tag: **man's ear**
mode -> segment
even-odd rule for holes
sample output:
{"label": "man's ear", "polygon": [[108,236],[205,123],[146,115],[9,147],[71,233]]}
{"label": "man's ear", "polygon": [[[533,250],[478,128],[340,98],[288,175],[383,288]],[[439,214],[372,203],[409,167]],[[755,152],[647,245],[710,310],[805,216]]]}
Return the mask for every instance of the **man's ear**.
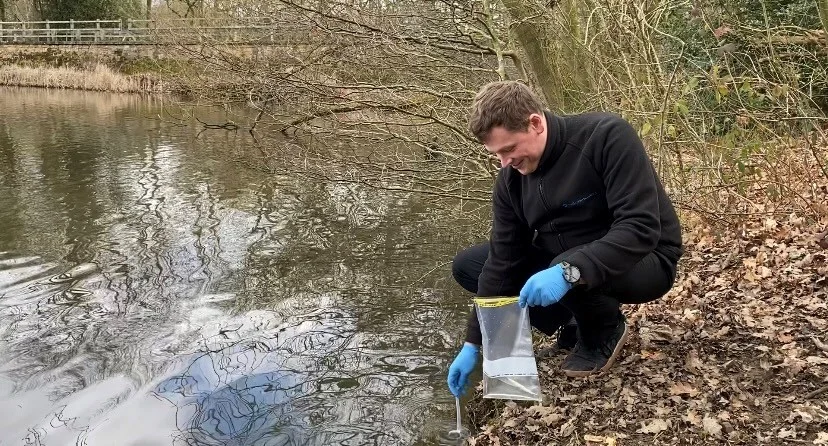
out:
{"label": "man's ear", "polygon": [[544,129],[544,124],[545,118],[542,114],[532,113],[529,118],[529,130],[537,133],[538,134],[542,133]]}

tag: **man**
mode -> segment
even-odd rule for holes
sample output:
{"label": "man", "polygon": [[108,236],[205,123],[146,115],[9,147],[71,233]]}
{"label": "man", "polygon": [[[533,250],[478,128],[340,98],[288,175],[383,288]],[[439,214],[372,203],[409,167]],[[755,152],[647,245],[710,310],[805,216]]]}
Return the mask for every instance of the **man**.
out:
{"label": "man", "polygon": [[[606,370],[614,363],[629,333],[619,305],[649,302],[662,296],[672,287],[682,246],[679,220],[634,129],[620,117],[602,112],[558,117],[543,109],[540,99],[526,86],[517,82],[497,82],[485,85],[473,100],[469,129],[501,163],[493,193],[493,223],[489,242],[463,251],[454,258],[453,276],[465,289],[482,297],[519,295],[519,305],[529,307],[531,325],[550,336],[572,319],[577,323],[577,341],[561,366],[567,376],[580,377]],[[465,344],[449,368],[448,385],[455,397],[463,393],[476,362],[482,339],[475,310],[469,318]]]}

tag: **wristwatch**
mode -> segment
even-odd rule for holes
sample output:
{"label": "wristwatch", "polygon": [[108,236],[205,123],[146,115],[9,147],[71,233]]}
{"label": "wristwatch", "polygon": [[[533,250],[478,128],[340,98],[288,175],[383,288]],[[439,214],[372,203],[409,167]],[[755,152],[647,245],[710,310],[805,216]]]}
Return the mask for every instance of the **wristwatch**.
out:
{"label": "wristwatch", "polygon": [[579,283],[581,278],[581,274],[579,268],[564,261],[560,263],[563,270],[565,280],[571,284],[575,285]]}

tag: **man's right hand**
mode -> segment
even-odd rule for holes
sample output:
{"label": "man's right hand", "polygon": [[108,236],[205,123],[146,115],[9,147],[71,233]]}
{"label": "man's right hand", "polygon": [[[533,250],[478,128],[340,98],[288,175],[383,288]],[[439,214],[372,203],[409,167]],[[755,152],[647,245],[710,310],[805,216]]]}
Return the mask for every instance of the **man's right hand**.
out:
{"label": "man's right hand", "polygon": [[459,397],[465,392],[465,388],[468,383],[468,379],[476,364],[479,347],[473,344],[466,342],[452,363],[449,369],[447,382],[451,392],[455,397]]}

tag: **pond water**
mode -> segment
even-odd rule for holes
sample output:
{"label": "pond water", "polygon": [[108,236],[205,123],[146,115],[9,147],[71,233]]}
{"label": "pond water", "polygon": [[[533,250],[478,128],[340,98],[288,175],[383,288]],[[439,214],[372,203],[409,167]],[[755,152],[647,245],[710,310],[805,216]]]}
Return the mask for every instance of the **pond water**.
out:
{"label": "pond water", "polygon": [[164,119],[169,108],[159,100],[126,95],[0,88],[0,415],[0,445],[34,444],[53,445],[433,445],[445,443],[446,432],[454,428],[454,400],[444,385],[448,364],[462,340],[469,296],[450,280],[450,260],[456,251],[476,240],[456,222],[470,218],[460,202],[437,205],[428,197],[268,173],[239,161],[252,143],[245,132],[209,130]]}

